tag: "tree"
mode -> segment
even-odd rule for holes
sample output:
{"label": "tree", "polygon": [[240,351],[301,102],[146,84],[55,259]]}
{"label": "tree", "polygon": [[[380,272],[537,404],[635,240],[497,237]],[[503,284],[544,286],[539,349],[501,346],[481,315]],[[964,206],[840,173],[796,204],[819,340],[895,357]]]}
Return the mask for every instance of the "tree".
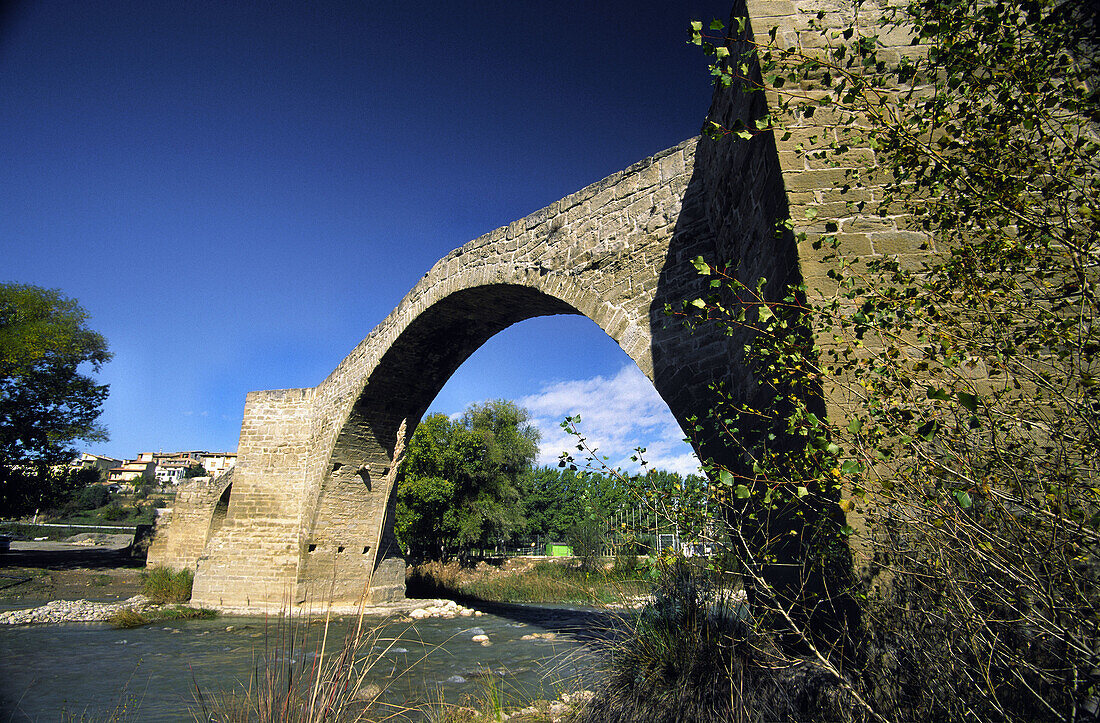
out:
{"label": "tree", "polygon": [[[867,711],[904,720],[1080,720],[1095,713],[1100,686],[1100,503],[1097,363],[1100,346],[1100,107],[1096,13],[1089,4],[1047,0],[963,1],[920,0],[882,12],[837,29],[811,22],[812,42],[794,43],[778,32],[753,39],[743,18],[737,21],[733,42],[712,43],[713,73],[721,84],[773,95],[771,114],[710,131],[727,142],[745,142],[762,132],[786,133],[818,114],[829,114],[837,132],[805,132],[800,151],[810,163],[842,169],[853,198],[846,215],[901,221],[930,236],[929,253],[922,265],[891,257],[858,258],[834,223],[799,239],[831,253],[836,295],[816,301],[798,286],[779,299],[765,298],[759,285],[697,259],[700,272],[713,277],[715,293],[678,311],[695,322],[751,326],[758,332],[751,345],[757,378],[789,402],[761,409],[728,404],[718,414],[735,429],[768,420],[770,437],[750,436],[751,478],[711,467],[711,476],[730,490],[724,506],[735,536],[749,513],[780,518],[783,512],[842,489],[841,509],[862,515],[873,569],[884,571],[865,592],[863,661],[893,661],[864,666]],[[767,545],[740,545],[744,573],[764,591],[753,603],[780,616],[789,614],[779,597],[766,595]],[[809,376],[849,391],[847,418],[822,420]],[[903,54],[883,46],[882,37],[909,37],[920,52]],[[779,229],[799,228],[803,220],[779,218]],[[807,329],[830,341],[824,351]]]}
{"label": "tree", "polygon": [[430,416],[419,424],[411,439],[398,476],[398,535],[413,556],[464,549],[493,547],[522,524],[518,487],[520,477],[529,471],[537,453],[538,431],[528,423],[528,413],[510,401],[496,400],[481,404],[472,404],[456,422],[440,414]]}
{"label": "tree", "polygon": [[[75,453],[72,444],[75,440],[105,441],[106,431],[96,422],[109,387],[98,384],[85,370],[96,372],[110,357],[104,337],[86,327],[87,313],[78,303],[57,291],[28,285],[0,283],[0,460],[4,473],[1,514],[17,514],[57,501],[55,495],[72,486],[59,481],[64,475],[46,473],[51,466],[67,463]],[[42,483],[36,492],[34,479]]]}
{"label": "tree", "polygon": [[449,550],[453,548],[458,537],[459,529],[455,504],[455,488],[453,482],[437,477],[415,477],[407,476],[401,482],[397,491],[397,503],[395,525],[395,534],[403,543],[410,558],[414,560],[441,560],[447,557]]}
{"label": "tree", "polygon": [[520,492],[524,517],[526,522],[524,529],[525,535],[564,540],[566,532],[581,520],[584,513],[581,502],[585,489],[583,478],[574,471],[542,467],[520,478]]}
{"label": "tree", "polygon": [[600,519],[594,516],[582,520],[573,526],[567,533],[566,540],[571,547],[574,555],[579,559],[581,569],[587,571],[595,571],[598,567],[598,561],[604,550],[607,538],[606,524]]}
{"label": "tree", "polygon": [[209,476],[209,472],[200,464],[191,464],[184,470],[184,479],[189,479],[199,477]]}

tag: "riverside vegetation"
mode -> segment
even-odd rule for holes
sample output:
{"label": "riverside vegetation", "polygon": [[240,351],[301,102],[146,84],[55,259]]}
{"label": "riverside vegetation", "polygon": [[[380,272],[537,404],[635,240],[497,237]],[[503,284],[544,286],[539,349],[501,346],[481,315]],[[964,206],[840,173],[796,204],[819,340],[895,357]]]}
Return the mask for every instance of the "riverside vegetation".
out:
{"label": "riverside vegetation", "polygon": [[[750,143],[760,134],[803,131],[806,162],[844,170],[851,214],[904,222],[930,240],[924,262],[854,256],[834,223],[813,230],[811,205],[806,220],[777,218],[777,231],[805,244],[830,251],[834,293],[812,299],[803,286],[766,294],[766,280],[738,278],[737,269],[695,260],[712,293],[669,310],[691,324],[713,324],[753,334],[746,351],[761,393],[741,399],[717,390],[712,418],[698,420],[693,435],[719,426],[746,464],[736,469],[707,465],[725,521],[723,544],[748,589],[755,639],[733,629],[718,636],[725,689],[741,691],[765,685],[778,665],[818,668],[796,712],[779,716],[794,720],[1073,721],[1096,719],[1100,705],[1100,495],[1096,368],[1100,230],[1100,101],[1096,12],[1090,4],[1047,0],[998,2],[919,0],[887,8],[856,2],[844,27],[822,12],[797,44],[777,31],[753,36],[745,18],[734,18],[728,39],[693,24],[693,40],[712,54],[715,82],[748,93],[769,93],[769,114],[707,129],[717,142]],[[760,699],[726,709],[734,719],[767,719],[773,711]],[[844,418],[825,419],[825,385],[845,393]],[[914,53],[886,53],[880,37],[911,37]],[[860,579],[851,575],[843,541],[853,542],[865,565]],[[794,563],[796,585],[777,581],[772,562]],[[829,132],[809,133],[817,113],[827,117]],[[802,556],[790,561],[791,537]],[[841,716],[830,700],[847,700]]]}
{"label": "riverside vegetation", "polygon": [[633,554],[617,556],[610,566],[599,564],[586,567],[569,559],[557,561],[532,561],[519,558],[505,562],[498,567],[483,562],[474,567],[465,568],[456,560],[448,562],[432,561],[410,567],[407,579],[409,595],[428,597],[454,597],[462,599],[501,602],[566,603],[608,606],[620,606],[633,603],[648,596],[654,575],[653,561],[645,557],[641,563]]}

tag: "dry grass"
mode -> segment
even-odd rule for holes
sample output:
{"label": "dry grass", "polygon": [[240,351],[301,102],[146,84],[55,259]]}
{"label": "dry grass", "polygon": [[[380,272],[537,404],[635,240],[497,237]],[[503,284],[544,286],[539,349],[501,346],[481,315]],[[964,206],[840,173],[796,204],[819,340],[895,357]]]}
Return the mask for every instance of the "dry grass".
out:
{"label": "dry grass", "polygon": [[196,683],[190,712],[195,722],[240,723],[318,723],[368,722],[407,719],[418,708],[387,703],[381,697],[404,673],[388,678],[389,670],[379,672],[376,668],[385,662],[385,656],[401,639],[383,637],[382,627],[365,627],[363,619],[340,640],[329,640],[330,626],[326,618],[320,638],[310,636],[308,620],[292,617],[279,617],[268,630],[264,649],[259,652],[250,679],[233,690],[204,691]]}
{"label": "dry grass", "polygon": [[633,579],[599,568],[592,571],[584,571],[570,561],[554,562],[548,561],[507,564],[498,568],[484,563],[473,569],[463,569],[457,561],[448,563],[428,562],[411,569],[408,580],[409,589],[428,596],[476,598],[480,600],[504,602],[570,602],[596,605],[616,603],[648,592],[651,583],[638,579]]}

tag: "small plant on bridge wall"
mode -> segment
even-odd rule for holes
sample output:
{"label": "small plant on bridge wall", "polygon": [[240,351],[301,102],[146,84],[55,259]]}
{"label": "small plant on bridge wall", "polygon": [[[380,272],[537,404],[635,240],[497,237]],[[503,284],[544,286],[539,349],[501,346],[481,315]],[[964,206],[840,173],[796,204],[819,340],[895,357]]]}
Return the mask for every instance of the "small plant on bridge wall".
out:
{"label": "small plant on bridge wall", "polygon": [[[1088,4],[1047,1],[990,3],[923,0],[889,10],[863,13],[860,3],[849,27],[819,14],[798,40],[776,30],[755,41],[745,19],[735,19],[731,43],[693,24],[693,39],[716,58],[711,70],[719,84],[770,94],[771,114],[708,130],[720,142],[753,142],[763,132],[804,139],[798,150],[807,167],[844,169],[840,190],[853,201],[822,207],[833,220],[818,223],[819,204],[807,204],[796,222],[781,220],[780,232],[805,228],[794,240],[823,252],[835,291],[811,299],[798,287],[779,300],[765,296],[763,283],[695,261],[714,292],[677,310],[692,322],[752,330],[747,356],[762,396],[717,393],[714,411],[698,430],[718,429],[741,452],[748,472],[714,467],[715,492],[732,514],[734,540],[750,577],[780,540],[771,533],[798,513],[801,500],[825,502],[842,490],[835,507],[863,520],[858,538],[869,552],[863,636],[856,651],[869,708],[903,720],[1084,720],[1100,708],[1100,479],[1100,387],[1097,383],[1100,262],[1100,116],[1095,15]],[[928,238],[924,258],[856,253],[860,225],[876,231],[870,243]],[[832,389],[845,418],[825,420],[818,387]],[[915,53],[885,43],[911,37]],[[774,513],[766,522],[752,516],[762,503]]]}

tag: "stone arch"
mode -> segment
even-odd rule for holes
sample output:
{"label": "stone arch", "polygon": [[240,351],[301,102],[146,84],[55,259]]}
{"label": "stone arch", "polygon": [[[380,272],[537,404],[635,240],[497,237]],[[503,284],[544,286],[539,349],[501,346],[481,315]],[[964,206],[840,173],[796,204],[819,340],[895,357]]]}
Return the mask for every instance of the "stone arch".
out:
{"label": "stone arch", "polygon": [[211,514],[210,523],[206,537],[207,540],[213,538],[224,524],[228,514],[232,485],[229,479],[223,491],[216,501]]}
{"label": "stone arch", "polygon": [[[492,283],[467,287],[443,295],[418,314],[383,351],[367,375],[335,438],[316,498],[312,519],[305,527],[306,554],[300,580],[318,582],[318,589],[337,600],[352,601],[369,586],[372,599],[383,599],[403,592],[404,561],[398,557],[392,530],[395,487],[391,466],[399,437],[408,438],[435,396],[457,368],[492,336],[520,321],[553,314],[582,314],[571,302],[579,303],[584,293],[574,284],[565,284],[551,294],[538,288],[538,284]],[[597,306],[592,320],[604,329],[608,319]],[[372,483],[368,490],[358,470],[365,470]],[[647,363],[649,355],[639,354],[634,363]]]}
{"label": "stone arch", "polygon": [[179,486],[172,511],[167,518],[158,520],[155,531],[155,535],[148,552],[148,562],[150,566],[161,565],[176,569],[195,569],[210,541],[228,518],[234,468],[219,476],[192,478]]}
{"label": "stone arch", "polygon": [[[232,498],[224,524],[206,546],[196,573],[193,601],[205,606],[256,611],[322,598],[351,607],[362,599],[377,601],[402,595],[400,565],[386,553],[395,456],[444,379],[487,338],[514,322],[542,314],[581,313],[596,322],[639,365],[679,421],[709,409],[711,383],[724,383],[734,396],[748,400],[758,389],[741,362],[745,337],[728,337],[713,328],[692,335],[666,320],[663,309],[699,295],[705,285],[691,262],[696,256],[731,267],[746,284],[767,278],[766,295],[779,299],[789,284],[804,281],[810,298],[835,293],[824,252],[813,247],[824,232],[835,230],[840,246],[855,257],[881,254],[922,255],[923,235],[902,230],[905,219],[870,223],[846,202],[865,200],[847,196],[845,168],[815,168],[796,148],[806,135],[837,132],[815,119],[794,119],[782,140],[765,131],[745,140],[692,138],[452,251],[429,270],[395,309],[316,387],[250,393],[246,398]],[[785,41],[796,42],[818,19],[814,0],[735,0],[733,16],[747,15],[761,42],[776,25]],[[767,97],[735,87],[716,89],[709,117],[727,128],[759,118],[766,111]],[[701,456],[735,467],[741,462],[704,429],[697,450]],[[842,409],[842,391],[826,388],[830,415]]]}

